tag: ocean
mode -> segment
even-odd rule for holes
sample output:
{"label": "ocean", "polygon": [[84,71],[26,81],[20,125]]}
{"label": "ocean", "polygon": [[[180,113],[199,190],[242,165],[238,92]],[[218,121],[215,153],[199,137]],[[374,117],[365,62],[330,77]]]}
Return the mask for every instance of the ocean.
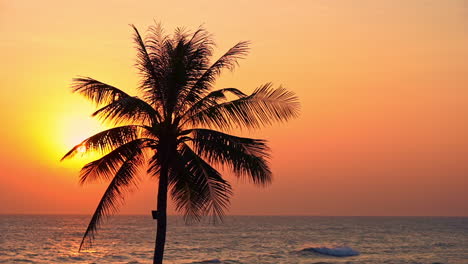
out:
{"label": "ocean", "polygon": [[[192,225],[185,225],[183,219],[177,216],[170,216],[165,255],[165,263],[229,263],[244,264],[271,263],[330,264],[334,263],[351,264],[383,263],[394,264],[432,264],[436,263],[453,264],[468,264],[468,218],[446,217],[313,217],[291,216],[227,216],[223,223],[211,224],[207,221]],[[94,247],[89,251],[78,253],[78,247],[89,220],[90,216],[54,215],[0,215],[0,263],[124,263],[128,264],[151,263],[154,246],[155,223],[150,216],[113,216],[102,227],[96,238]]]}

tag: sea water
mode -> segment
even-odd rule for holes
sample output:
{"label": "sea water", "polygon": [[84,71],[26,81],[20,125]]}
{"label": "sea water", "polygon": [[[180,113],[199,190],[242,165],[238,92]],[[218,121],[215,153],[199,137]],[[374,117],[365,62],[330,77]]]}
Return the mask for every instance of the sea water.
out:
{"label": "sea water", "polygon": [[[401,263],[416,264],[444,263],[449,264],[468,264],[468,218],[422,217],[310,217],[288,216],[229,216],[221,223],[214,225],[206,221],[193,225],[185,225],[182,217],[172,216],[168,220],[168,230],[165,257],[165,263],[241,263],[249,264],[266,263],[295,263],[312,264],[340,263],[353,264],[379,263],[397,264]],[[151,263],[154,249],[155,221],[149,216],[114,216],[102,226],[91,249],[83,252],[78,252],[79,243],[89,221],[90,216],[53,215],[0,215],[0,263]]]}

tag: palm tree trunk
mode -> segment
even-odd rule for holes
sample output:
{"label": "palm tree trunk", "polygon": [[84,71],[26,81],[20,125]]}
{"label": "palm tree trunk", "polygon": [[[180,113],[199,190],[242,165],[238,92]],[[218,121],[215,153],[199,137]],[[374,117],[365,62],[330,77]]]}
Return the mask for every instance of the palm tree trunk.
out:
{"label": "palm tree trunk", "polygon": [[167,217],[166,210],[167,212],[167,202],[168,180],[168,170],[166,166],[162,166],[160,172],[160,173],[157,202],[157,228],[155,246],[155,251],[154,255],[153,264],[162,264],[165,244],[166,237]]}

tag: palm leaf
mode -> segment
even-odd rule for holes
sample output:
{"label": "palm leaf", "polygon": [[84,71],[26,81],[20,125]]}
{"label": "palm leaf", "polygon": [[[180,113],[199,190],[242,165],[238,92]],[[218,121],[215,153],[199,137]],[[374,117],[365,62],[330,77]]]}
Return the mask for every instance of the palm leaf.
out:
{"label": "palm leaf", "polygon": [[210,66],[210,59],[213,53],[213,48],[215,45],[210,34],[202,27],[198,27],[200,28],[194,32],[190,39],[185,44],[186,53],[184,58],[187,78],[185,85],[180,87],[180,91],[178,93],[178,97],[175,108],[179,113],[188,106],[184,100],[190,92],[192,88],[195,84]]}
{"label": "palm leaf", "polygon": [[152,106],[148,104],[144,101],[136,97],[126,97],[119,100],[113,102],[99,109],[92,114],[93,118],[95,116],[99,118],[102,122],[110,122],[114,124],[119,124],[127,122],[137,122],[142,124],[146,124],[152,126],[160,122],[161,118],[159,114]]}
{"label": "palm leaf", "polygon": [[192,104],[200,99],[202,94],[206,93],[210,89],[214,83],[216,79],[221,73],[223,69],[234,70],[236,65],[238,65],[238,60],[244,58],[247,54],[249,50],[248,46],[250,42],[246,41],[243,41],[238,43],[230,49],[208,68],[203,74],[193,85],[187,93],[182,101],[182,104]]}
{"label": "palm leaf", "polygon": [[80,172],[80,184],[83,184],[96,181],[103,180],[109,180],[117,172],[119,168],[125,161],[142,152],[143,149],[153,144],[157,144],[156,140],[145,138],[140,138],[124,144],[118,147],[102,157],[85,165]]}
{"label": "palm leaf", "polygon": [[215,105],[219,104],[220,101],[228,99],[227,98],[225,93],[229,92],[238,97],[241,98],[246,96],[243,92],[235,88],[224,88],[222,89],[216,90],[211,92],[201,99],[199,100],[193,105],[184,113],[180,115],[181,116],[177,119],[184,119],[184,117],[193,115],[193,114],[198,112],[204,109],[215,106]]}
{"label": "palm leaf", "polygon": [[212,46],[214,45],[209,34],[201,27],[191,35],[183,28],[177,28],[171,41],[166,40],[164,47],[158,49],[159,52],[163,51],[165,55],[160,54],[154,57],[159,61],[164,60],[166,67],[160,71],[163,81],[159,88],[165,96],[165,111],[170,115],[179,109],[184,106],[180,99],[184,97],[193,85],[207,69],[209,65],[209,59],[212,54]]}
{"label": "palm leaf", "polygon": [[287,90],[281,87],[273,89],[271,83],[267,83],[254,91],[251,95],[227,102],[215,105],[201,110],[187,117],[187,122],[193,125],[199,125],[211,127],[216,127],[222,129],[230,129],[234,127],[259,128],[265,125],[269,125],[276,121],[282,122],[298,116],[300,106],[297,98],[294,93]]}
{"label": "palm leaf", "polygon": [[72,85],[73,92],[76,92],[84,96],[89,99],[97,105],[108,104],[120,99],[130,96],[116,87],[101,82],[89,77],[81,77],[79,78],[74,78]]}
{"label": "palm leaf", "polygon": [[78,149],[83,146],[85,147],[87,151],[97,151],[103,153],[108,152],[116,148],[137,138],[141,134],[141,130],[146,129],[142,126],[134,125],[128,125],[126,126],[122,126],[116,127],[100,132],[93,136],[86,139],[79,144],[75,146],[67,153],[62,157],[61,161],[65,160],[65,159],[74,157],[78,153]]}
{"label": "palm leaf", "polygon": [[161,69],[161,64],[159,60],[154,61],[154,56],[151,56],[148,50],[148,48],[145,42],[141,36],[138,30],[134,25],[130,25],[134,30],[134,42],[136,45],[137,55],[137,59],[136,66],[139,71],[142,78],[140,82],[140,88],[144,93],[144,99],[151,103],[156,109],[158,111],[160,107],[164,108],[164,103],[165,101],[161,92],[159,88],[159,81],[162,77],[160,73]]}
{"label": "palm leaf", "polygon": [[[160,170],[161,166],[161,161],[160,163],[161,158],[158,152],[157,152],[149,159],[148,163],[149,165],[147,170],[147,174],[152,175],[150,176],[155,177],[159,175]],[[154,146],[155,149],[158,146]]]}
{"label": "palm leaf", "polygon": [[105,192],[100,201],[92,217],[80,244],[79,251],[83,249],[91,247],[96,233],[104,218],[116,213],[118,210],[118,206],[123,203],[125,195],[127,192],[131,191],[131,187],[136,187],[137,182],[138,180],[136,176],[138,167],[143,165],[143,159],[141,151],[136,151],[134,155],[125,160],[116,173]]}
{"label": "palm leaf", "polygon": [[199,220],[202,215],[211,215],[214,221],[222,218],[224,214],[224,210],[229,206],[229,200],[232,193],[232,189],[229,183],[223,179],[220,173],[205,161],[191,149],[186,144],[182,143],[179,153],[179,160],[182,167],[173,168],[169,182],[171,185],[171,194],[176,204],[176,209],[180,211],[184,209],[184,214],[186,221]]}
{"label": "palm leaf", "polygon": [[195,152],[199,155],[206,157],[209,162],[228,166],[231,170],[235,172],[237,176],[248,179],[255,184],[261,185],[265,185],[270,183],[272,179],[272,175],[269,167],[268,160],[270,158],[269,149],[265,140],[240,137],[230,135],[217,131],[205,129],[190,129]]}

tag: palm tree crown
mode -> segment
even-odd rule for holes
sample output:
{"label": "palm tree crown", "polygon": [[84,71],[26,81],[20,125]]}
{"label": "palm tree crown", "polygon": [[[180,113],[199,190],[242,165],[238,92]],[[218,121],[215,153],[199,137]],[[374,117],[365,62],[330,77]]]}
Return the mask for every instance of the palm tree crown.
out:
{"label": "palm tree crown", "polygon": [[293,93],[282,88],[275,88],[269,83],[259,86],[250,96],[235,88],[214,89],[215,81],[224,69],[233,70],[239,60],[247,55],[249,42],[240,42],[215,61],[211,61],[214,45],[211,35],[202,27],[191,34],[182,29],[176,29],[173,35],[165,35],[160,25],[150,26],[144,39],[136,28],[132,25],[137,53],[136,66],[141,76],[141,81],[138,86],[140,97],[132,96],[115,87],[88,77],[73,79],[72,91],[83,95],[96,104],[99,109],[92,114],[104,121],[112,123],[114,127],[92,136],[70,150],[62,159],[69,158],[76,154],[81,146],[86,146],[87,151],[99,151],[102,157],[85,165],[80,172],[80,184],[101,180],[108,181],[109,185],[100,201],[81,242],[80,249],[90,246],[98,227],[104,218],[116,212],[126,193],[138,184],[140,177],[139,168],[146,166],[148,175],[156,177],[159,181],[158,208],[163,205],[161,213],[166,214],[166,198],[168,192],[175,203],[177,210],[183,212],[187,221],[198,220],[205,215],[221,217],[229,204],[232,188],[215,167],[231,169],[235,175],[258,185],[267,185],[272,179],[268,162],[269,150],[265,140],[234,136],[221,131],[229,131],[236,128],[259,128],[277,121],[283,122],[297,116],[299,111],[298,99]]}

